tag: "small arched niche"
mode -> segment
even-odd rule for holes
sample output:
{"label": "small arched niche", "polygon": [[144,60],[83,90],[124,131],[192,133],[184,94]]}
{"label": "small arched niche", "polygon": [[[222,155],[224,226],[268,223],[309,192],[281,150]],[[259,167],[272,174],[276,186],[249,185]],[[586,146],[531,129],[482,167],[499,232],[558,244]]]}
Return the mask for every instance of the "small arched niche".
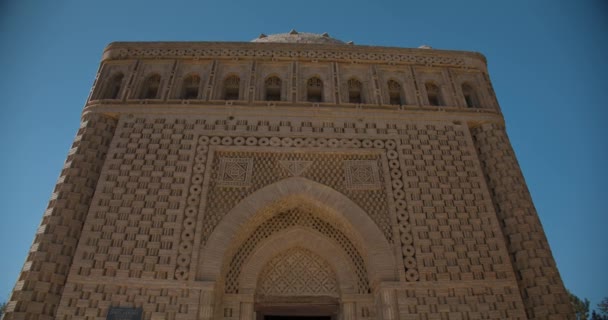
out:
{"label": "small arched niche", "polygon": [[401,84],[400,83],[392,79],[387,82],[389,101],[390,106],[391,105],[404,105],[405,101]]}
{"label": "small arched niche", "polygon": [[444,105],[444,103],[440,88],[438,85],[433,82],[427,82],[426,84],[425,82],[425,87],[427,95],[428,104],[432,106],[440,106]]}
{"label": "small arched niche", "polygon": [[363,87],[362,82],[355,78],[350,78],[347,83],[348,91],[348,102],[351,103],[359,104],[363,103],[362,91]]}
{"label": "small arched niche", "polygon": [[226,100],[239,100],[240,98],[240,78],[236,75],[231,75],[226,78],[223,83],[223,99]]}
{"label": "small arched niche", "polygon": [[140,99],[158,99],[158,94],[159,96],[161,78],[159,74],[153,73],[146,77],[142,85],[140,92]]}
{"label": "small arched niche", "polygon": [[478,108],[481,106],[480,105],[477,93],[473,86],[466,82],[462,84],[461,88],[465,102],[467,108]]}
{"label": "small arched niche", "polygon": [[199,95],[199,90],[201,79],[197,74],[191,74],[183,78],[182,85],[181,98],[188,100],[194,99],[198,99]]}
{"label": "small arched niche", "polygon": [[321,102],[323,102],[323,82],[320,78],[315,76],[308,79],[307,83],[307,87],[306,93],[307,101],[316,103]]}
{"label": "small arched niche", "polygon": [[264,83],[264,96],[266,101],[280,101],[281,99],[281,89],[282,83],[281,79],[277,76],[271,76],[267,78],[266,79]]}
{"label": "small arched niche", "polygon": [[110,77],[106,84],[103,92],[100,99],[119,99],[122,86],[123,78],[124,80],[124,75],[122,72],[118,72]]}

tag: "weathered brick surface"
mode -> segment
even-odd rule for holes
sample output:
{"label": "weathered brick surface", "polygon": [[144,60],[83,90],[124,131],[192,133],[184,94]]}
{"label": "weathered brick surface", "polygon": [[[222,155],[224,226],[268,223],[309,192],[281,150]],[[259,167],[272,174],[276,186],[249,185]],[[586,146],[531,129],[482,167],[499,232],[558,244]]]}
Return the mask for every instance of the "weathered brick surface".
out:
{"label": "weathered brick surface", "polygon": [[82,226],[87,214],[116,125],[116,119],[98,114],[91,114],[84,116],[76,137],[41,222],[26,261],[10,299],[4,319],[53,319],[61,297],[77,244],[80,238]]}
{"label": "weathered brick surface", "polygon": [[522,304],[517,287],[509,284],[500,284],[496,283],[490,286],[481,282],[472,281],[468,283],[456,284],[447,284],[441,287],[422,287],[397,290],[397,297],[399,308],[399,319],[403,320],[432,319],[527,319],[521,305]]}
{"label": "weathered brick surface", "polygon": [[106,314],[111,306],[131,306],[136,305],[143,308],[143,315],[145,319],[165,319],[169,320],[190,319],[197,319],[200,290],[194,289],[172,287],[129,285],[114,283],[78,283],[74,282],[66,285],[63,296],[66,301],[66,306],[58,310],[56,319],[93,319],[97,320],[106,319]]}
{"label": "weathered brick surface", "polygon": [[541,224],[514,153],[507,136],[504,126],[497,124],[484,124],[471,130],[476,146],[493,199],[506,241],[528,317],[532,319],[546,319],[558,315],[567,318],[573,318],[572,312],[568,297],[558,271]]}

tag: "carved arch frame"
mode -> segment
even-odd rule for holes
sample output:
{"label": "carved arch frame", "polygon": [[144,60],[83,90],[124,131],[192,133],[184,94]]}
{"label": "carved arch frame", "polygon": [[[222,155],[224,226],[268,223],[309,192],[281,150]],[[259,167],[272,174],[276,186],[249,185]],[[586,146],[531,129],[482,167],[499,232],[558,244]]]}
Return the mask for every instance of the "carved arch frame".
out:
{"label": "carved arch frame", "polygon": [[250,294],[255,292],[260,274],[268,263],[275,257],[287,250],[295,247],[299,247],[313,252],[331,265],[336,276],[339,288],[341,294],[352,294],[356,293],[357,281],[355,274],[354,268],[346,255],[340,247],[322,235],[314,231],[300,227],[295,227],[283,231],[275,235],[261,243],[243,265],[239,279],[239,293]]}
{"label": "carved arch frame", "polygon": [[353,231],[353,240],[361,245],[362,252],[360,253],[365,261],[370,285],[373,290],[375,284],[385,281],[398,281],[397,265],[392,247],[367,213],[346,196],[328,186],[300,177],[291,177],[267,186],[260,189],[244,199],[231,210],[227,214],[216,227],[202,250],[197,271],[197,280],[210,281],[217,281],[221,279],[222,271],[230,247],[235,241],[239,232],[254,216],[265,208],[284,198],[296,196],[311,202],[317,206],[323,208],[329,218],[349,226]]}

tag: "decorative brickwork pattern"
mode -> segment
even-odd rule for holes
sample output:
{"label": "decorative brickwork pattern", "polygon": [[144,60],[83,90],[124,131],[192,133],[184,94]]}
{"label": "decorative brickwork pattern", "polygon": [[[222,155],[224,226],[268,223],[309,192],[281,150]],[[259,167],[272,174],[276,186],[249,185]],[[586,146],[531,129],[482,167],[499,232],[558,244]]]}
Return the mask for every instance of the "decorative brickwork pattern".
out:
{"label": "decorative brickwork pattern", "polygon": [[253,163],[251,158],[220,158],[217,183],[218,186],[243,186],[245,187],[250,185],[251,181]]}
{"label": "decorative brickwork pattern", "polygon": [[287,160],[282,160],[278,162],[280,166],[281,166],[288,172],[289,176],[300,176],[309,168],[312,163],[312,161],[307,161]]}
{"label": "decorative brickwork pattern", "polygon": [[82,276],[110,276],[152,279],[168,279],[173,277],[176,264],[176,242],[184,212],[186,195],[190,179],[195,139],[192,130],[193,125],[181,120],[135,118],[122,121],[117,131],[115,141],[109,156],[88,218],[77,254],[79,259],[74,264],[75,274]]}
{"label": "decorative brickwork pattern", "polygon": [[[392,232],[390,224],[386,190],[379,187],[384,184],[383,177],[378,174],[380,165],[379,160],[379,154],[358,154],[353,152],[329,153],[319,151],[288,153],[290,146],[306,144],[312,147],[324,147],[330,144],[336,148],[339,144],[338,140],[315,139],[285,138],[260,138],[248,137],[246,143],[277,147],[276,152],[242,152],[216,151],[212,168],[213,176],[210,182],[207,198],[214,201],[207,201],[208,205],[205,211],[205,219],[203,223],[202,239],[204,243],[222,217],[240,201],[253,192],[265,186],[294,174],[285,168],[285,161],[299,163],[307,163],[309,167],[300,167],[300,176],[329,186],[346,195],[366,211],[384,233],[387,239],[392,242]],[[255,173],[251,177],[250,187],[234,188],[225,188],[225,176],[222,172],[222,165],[230,161],[238,161],[243,163],[239,170],[244,173],[246,169],[243,158],[253,162],[250,169]],[[374,190],[367,190],[368,184],[362,191],[360,187],[350,189],[344,174],[344,166],[354,161],[363,161],[370,172],[375,173],[373,183]],[[234,141],[246,140],[240,137],[222,139],[213,136],[210,140],[211,145],[232,145]]]}
{"label": "decorative brickwork pattern", "polygon": [[[387,48],[382,48],[378,50],[368,47],[363,49],[354,47],[344,50],[328,48],[320,48],[316,45],[314,49],[303,47],[284,46],[284,49],[260,49],[258,44],[230,44],[224,43],[220,46],[214,47],[210,44],[197,48],[191,45],[187,47],[174,47],[169,48],[157,47],[149,47],[145,48],[140,45],[136,47],[125,47],[114,49],[110,48],[108,56],[112,59],[149,58],[161,57],[166,58],[227,58],[231,57],[263,59],[280,58],[290,60],[296,58],[319,61],[327,60],[332,61],[339,61],[382,62],[445,66],[464,66],[471,63],[462,58],[447,54],[443,55],[436,52],[425,54],[419,51],[416,53],[404,54],[402,49],[387,53]],[[481,57],[476,56],[479,60]]]}
{"label": "decorative brickwork pattern", "polygon": [[386,157],[388,161],[389,173],[390,178],[396,218],[399,231],[399,237],[405,275],[405,280],[409,282],[418,281],[420,277],[417,269],[416,252],[413,241],[412,229],[410,224],[408,206],[407,206],[402,164],[399,158],[399,154],[396,149],[400,145],[400,141],[392,140],[387,140],[381,146],[386,148]]}
{"label": "decorative brickwork pattern", "polygon": [[67,300],[67,307],[61,308],[58,313],[56,319],[65,320],[73,319],[102,320],[106,319],[107,312],[111,306],[132,307],[143,307],[143,319],[165,319],[169,320],[190,319],[197,319],[200,294],[200,289],[177,288],[146,287],[135,285],[107,284],[83,284],[71,283],[66,286],[62,299]]}
{"label": "decorative brickwork pattern", "polygon": [[572,309],[540,222],[513,151],[510,145],[504,126],[497,124],[484,124],[471,130],[479,157],[482,163],[486,179],[491,192],[498,217],[501,223],[508,249],[517,277],[521,294],[525,305],[527,314],[530,319],[562,319],[572,315]]}
{"label": "decorative brickwork pattern", "polygon": [[199,137],[195,155],[190,184],[188,191],[187,204],[182,222],[181,234],[178,248],[177,265],[175,272],[175,279],[180,280],[186,280],[190,274],[189,270],[191,263],[192,252],[194,245],[195,228],[197,220],[199,219],[199,207],[203,190],[203,183],[208,151],[209,138],[205,136]]}
{"label": "decorative brickwork pattern", "polygon": [[350,258],[358,279],[358,293],[368,293],[370,289],[367,278],[367,273],[364,261],[354,244],[349,240],[348,236],[337,227],[325,221],[314,213],[312,208],[300,206],[280,213],[265,221],[259,226],[244,240],[231,260],[226,278],[226,293],[238,293],[238,280],[243,264],[259,243],[276,233],[289,228],[298,226],[308,228],[320,233],[329,239],[336,242]]}
{"label": "decorative brickwork pattern", "polygon": [[301,248],[296,247],[282,253],[271,260],[262,272],[258,286],[258,295],[308,296],[317,295],[338,296],[338,286],[335,275],[329,264],[311,251]]}
{"label": "decorative brickwork pattern", "polygon": [[83,116],[82,122],[50,200],[20,276],[7,307],[4,319],[53,319],[59,302],[81,233],[83,223],[86,217],[117,122],[115,119],[97,114]]}
{"label": "decorative brickwork pattern", "polygon": [[381,187],[380,182],[378,166],[376,161],[354,160],[348,160],[344,162],[344,173],[346,180],[346,187],[349,189],[369,190],[378,189]]}
{"label": "decorative brickwork pattern", "polygon": [[[494,214],[491,202],[483,188],[483,177],[476,163],[474,151],[467,139],[466,130],[463,126],[447,124],[412,125],[402,139],[402,143],[399,148],[400,156],[403,166],[405,199],[410,217],[410,222],[417,250],[416,254],[421,280],[427,281],[456,280],[488,280],[513,278],[507,255],[501,241],[501,235]],[[411,240],[406,238],[403,244],[407,245]],[[406,259],[403,263],[407,265],[411,262]],[[399,228],[408,228],[405,224]],[[400,202],[396,205],[401,208]]]}
{"label": "decorative brickwork pattern", "polygon": [[527,319],[523,311],[523,307],[516,286],[502,285],[487,286],[480,282],[476,286],[446,285],[442,288],[432,288],[422,287],[396,291],[399,309],[397,318],[401,320],[460,319]]}

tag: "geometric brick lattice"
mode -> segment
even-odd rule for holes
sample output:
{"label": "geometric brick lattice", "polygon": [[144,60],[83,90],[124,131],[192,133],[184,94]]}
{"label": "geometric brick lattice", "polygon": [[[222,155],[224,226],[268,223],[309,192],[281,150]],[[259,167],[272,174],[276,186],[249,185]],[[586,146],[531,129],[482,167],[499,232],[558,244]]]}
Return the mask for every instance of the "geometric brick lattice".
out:
{"label": "geometric brick lattice", "polygon": [[179,288],[142,287],[117,284],[77,284],[71,283],[66,286],[63,299],[67,301],[67,306],[61,308],[56,319],[106,319],[109,308],[117,306],[143,308],[143,319],[197,319],[200,291],[195,289]]}
{"label": "geometric brick lattice", "polygon": [[301,174],[309,168],[312,163],[312,161],[306,161],[286,160],[281,160],[277,162],[280,164],[279,165],[289,172],[290,176],[301,176]]}
{"label": "geometric brick lattice", "polygon": [[517,279],[528,317],[533,318],[541,318],[558,317],[569,312],[570,306],[568,295],[557,272],[557,268],[530,195],[525,185],[524,179],[513,151],[508,140],[504,126],[495,124],[484,124],[471,130],[480,160],[484,167],[485,176],[496,207],[496,213],[502,224],[510,256],[517,270]]}
{"label": "geometric brick lattice", "polygon": [[242,158],[220,158],[217,186],[249,186],[251,178],[252,172],[252,159]]}
{"label": "geometric brick lattice", "polygon": [[471,286],[458,284],[452,287],[440,288],[414,288],[397,291],[397,299],[399,307],[399,315],[397,319],[404,320],[433,319],[527,319],[522,309],[521,300],[514,285],[492,286],[483,285],[483,281]]}
{"label": "geometric brick lattice", "polygon": [[[203,223],[202,238],[203,244],[224,215],[240,201],[253,192],[282,179],[295,175],[315,181],[331,187],[347,196],[368,213],[391,243],[393,238],[393,231],[390,224],[389,209],[387,203],[387,193],[384,186],[384,177],[380,175],[380,154],[361,154],[353,152],[344,152],[324,153],[322,148],[327,146],[362,147],[361,141],[340,144],[337,140],[331,142],[314,139],[274,139],[250,137],[246,139],[237,137],[230,140],[213,137],[209,139],[210,145],[232,146],[241,141],[250,146],[276,147],[271,151],[263,152],[231,151],[227,149],[216,149],[211,172],[217,172],[218,179],[210,179],[206,197],[214,201],[206,201],[206,207],[202,209],[205,216]],[[357,164],[363,163],[368,171],[371,184],[363,185],[366,189],[350,188],[344,177],[344,167],[353,162]],[[233,171],[237,181],[233,182],[240,188],[227,188],[226,167],[232,165],[237,166]],[[307,152],[290,152],[292,147],[301,147],[303,146],[313,147]],[[372,146],[371,140],[366,146]],[[256,174],[249,174],[250,170]]]}
{"label": "geometric brick lattice", "polygon": [[18,281],[15,286],[13,295],[7,305],[7,319],[52,319],[55,315],[81,233],[83,221],[85,220],[117,123],[116,119],[98,114],[91,114],[83,117],[77,136],[71,148],[37,232]]}
{"label": "geometric brick lattice", "polygon": [[252,253],[260,242],[279,232],[296,226],[311,229],[323,235],[330,240],[334,242],[349,256],[351,265],[352,265],[357,277],[358,285],[357,289],[359,293],[369,293],[368,277],[364,261],[356,247],[349,239],[347,235],[335,226],[323,220],[315,210],[306,206],[298,206],[283,211],[266,220],[254,230],[242,241],[240,246],[234,254],[232,259],[229,264],[229,268],[226,278],[226,293],[238,293],[239,284],[238,281],[243,264]]}
{"label": "geometric brick lattice", "polygon": [[347,187],[350,189],[359,189],[363,190],[370,189],[376,189],[380,188],[380,183],[377,162],[375,161],[348,160],[344,162],[344,169]]}
{"label": "geometric brick lattice", "polygon": [[260,279],[257,288],[257,294],[262,295],[287,295],[292,296],[305,295],[321,295],[338,296],[338,287],[335,275],[330,265],[317,255],[306,249],[296,247],[290,249],[274,258],[269,262],[260,275]]}
{"label": "geometric brick lattice", "polygon": [[467,128],[462,126],[430,124],[426,125],[411,126],[411,130],[402,138],[403,144],[399,147],[400,157],[403,163],[405,199],[410,217],[410,222],[417,250],[416,254],[421,281],[460,280],[488,280],[514,278],[503,246],[499,245],[502,235],[495,230],[497,225],[489,196],[482,187],[483,179],[471,148],[467,148],[470,144],[466,134]]}
{"label": "geometric brick lattice", "polygon": [[175,237],[184,210],[183,199],[186,194],[192,158],[194,137],[191,131],[192,125],[182,120],[157,119],[153,120],[139,118],[131,121],[125,121],[119,126],[113,148],[109,154],[104,173],[100,179],[98,191],[88,217],[74,267],[78,276],[119,276],[148,279],[168,279],[173,277],[176,261],[173,248],[176,246]]}

